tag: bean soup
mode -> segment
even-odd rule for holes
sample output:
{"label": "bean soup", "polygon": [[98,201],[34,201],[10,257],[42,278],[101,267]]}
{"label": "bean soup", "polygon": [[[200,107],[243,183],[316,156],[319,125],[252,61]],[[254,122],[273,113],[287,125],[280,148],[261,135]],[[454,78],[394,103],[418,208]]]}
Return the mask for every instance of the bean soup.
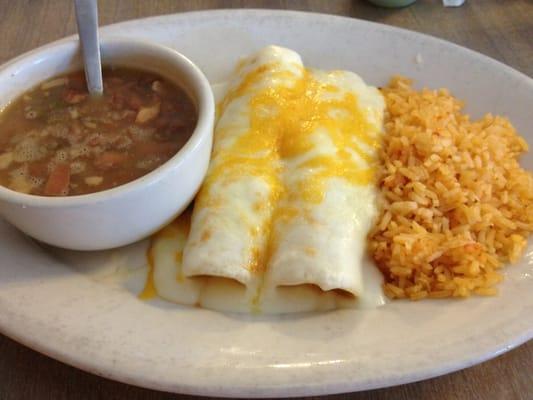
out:
{"label": "bean soup", "polygon": [[56,77],[41,84],[14,101],[0,113],[0,184],[13,190],[24,193],[49,196],[81,195],[113,188],[139,178],[158,167],[174,155],[189,139],[197,123],[197,112],[195,106],[184,90],[154,73],[126,68],[103,68],[104,95],[93,99],[87,92],[83,70]]}

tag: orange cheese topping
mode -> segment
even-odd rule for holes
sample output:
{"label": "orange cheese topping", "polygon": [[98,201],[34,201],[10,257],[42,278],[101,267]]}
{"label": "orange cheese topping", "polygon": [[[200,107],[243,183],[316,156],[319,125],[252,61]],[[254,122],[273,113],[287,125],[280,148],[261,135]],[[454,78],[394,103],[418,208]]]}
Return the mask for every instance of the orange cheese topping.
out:
{"label": "orange cheese topping", "polygon": [[153,274],[154,269],[154,265],[153,248],[152,246],[153,242],[153,238],[147,251],[147,258],[148,270],[144,288],[138,296],[142,300],[149,300],[157,296],[157,291],[155,287]]}
{"label": "orange cheese topping", "polygon": [[[285,189],[280,179],[284,166],[282,161],[304,155],[313,150],[312,133],[318,128],[325,129],[331,141],[337,149],[335,154],[327,155],[319,155],[308,160],[299,167],[308,169],[310,174],[295,192],[303,191],[304,197],[307,201],[320,202],[323,197],[323,185],[326,179],[333,177],[343,178],[354,184],[368,184],[372,181],[373,173],[372,162],[374,158],[360,148],[360,141],[372,147],[378,148],[377,129],[368,123],[364,111],[359,108],[356,96],[352,93],[347,93],[343,96],[326,96],[338,92],[339,88],[333,85],[321,83],[315,79],[310,71],[304,70],[301,78],[295,78],[294,86],[274,85],[263,88],[257,88],[257,84],[266,73],[271,73],[273,65],[263,65],[247,75],[239,86],[228,94],[219,106],[222,113],[232,100],[253,91],[250,102],[250,128],[248,132],[237,139],[230,148],[219,148],[214,155],[215,162],[203,186],[208,191],[210,183],[222,180],[227,181],[236,180],[245,175],[249,175],[266,180],[272,189],[274,202]],[[352,153],[356,154],[368,163],[368,168],[361,168],[354,159]],[[283,71],[275,74],[272,81],[290,77],[291,72]],[[227,133],[222,129],[216,131],[215,140],[220,139]]]}
{"label": "orange cheese topping", "polygon": [[[215,147],[211,167],[197,199],[196,207],[217,207],[220,203],[214,185],[233,183],[248,175],[267,183],[270,192],[263,204],[254,204],[254,209],[264,213],[265,219],[261,224],[250,228],[255,238],[260,232],[268,244],[265,249],[253,248],[250,255],[249,270],[262,271],[275,244],[270,240],[273,220],[278,218],[288,220],[303,212],[295,207],[280,207],[279,200],[285,198],[311,204],[319,203],[324,199],[326,181],[332,178],[340,178],[356,185],[366,185],[372,183],[374,156],[367,149],[376,149],[379,145],[377,128],[368,122],[368,118],[353,92],[342,93],[340,87],[319,81],[310,70],[302,69],[299,74],[284,70],[279,72],[276,64],[262,65],[246,75],[238,86],[229,92],[219,106],[218,111],[221,116],[232,101],[243,96],[249,97],[248,107],[249,129],[228,145],[219,145],[232,134],[232,126],[217,127],[215,134]],[[326,134],[335,151],[327,153],[315,151],[314,133],[319,129]],[[288,168],[300,170],[299,179],[289,187],[282,179]],[[271,85],[260,85],[267,77]],[[327,77],[333,77],[339,72],[332,72]]]}
{"label": "orange cheese topping", "polygon": [[[138,297],[143,300],[149,300],[157,296],[157,291],[154,282],[154,252],[153,247],[157,240],[163,238],[175,238],[181,235],[188,236],[190,228],[190,222],[191,210],[187,208],[180,216],[157,232],[151,239],[146,255],[147,258],[148,270],[147,276],[143,290],[139,293]],[[175,252],[176,265],[178,269],[177,272],[176,279],[181,282],[185,280],[182,270],[182,251]]]}

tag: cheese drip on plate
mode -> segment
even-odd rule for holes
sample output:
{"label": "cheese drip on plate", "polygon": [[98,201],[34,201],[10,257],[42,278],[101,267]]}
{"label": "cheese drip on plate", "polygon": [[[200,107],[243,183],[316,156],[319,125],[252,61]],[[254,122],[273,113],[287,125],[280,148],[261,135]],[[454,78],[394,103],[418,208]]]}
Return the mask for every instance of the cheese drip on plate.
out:
{"label": "cheese drip on plate", "polygon": [[148,280],[147,289],[153,284],[153,291],[169,301],[225,311],[282,313],[324,310],[346,307],[368,307],[382,304],[381,275],[365,256],[366,236],[376,212],[373,174],[382,126],[384,103],[377,89],[366,85],[357,74],[345,71],[323,71],[306,69],[296,52],[270,45],[240,63],[219,106],[212,160],[204,183],[196,199],[192,216],[186,213],[155,236],[151,248],[152,278]]}

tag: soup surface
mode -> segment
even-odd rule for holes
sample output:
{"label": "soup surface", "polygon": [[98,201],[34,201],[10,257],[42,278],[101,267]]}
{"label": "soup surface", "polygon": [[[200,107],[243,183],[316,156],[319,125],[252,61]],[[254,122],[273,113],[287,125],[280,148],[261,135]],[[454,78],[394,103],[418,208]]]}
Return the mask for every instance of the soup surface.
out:
{"label": "soup surface", "polygon": [[83,71],[56,77],[41,84],[14,101],[0,113],[0,184],[15,191],[37,195],[56,196],[80,195],[105,190],[124,184],[140,177],[155,169],[169,159],[184,145],[191,135],[197,122],[197,112],[195,106],[184,90],[156,74],[125,68],[103,68],[104,94],[98,98],[91,98],[87,92]]}

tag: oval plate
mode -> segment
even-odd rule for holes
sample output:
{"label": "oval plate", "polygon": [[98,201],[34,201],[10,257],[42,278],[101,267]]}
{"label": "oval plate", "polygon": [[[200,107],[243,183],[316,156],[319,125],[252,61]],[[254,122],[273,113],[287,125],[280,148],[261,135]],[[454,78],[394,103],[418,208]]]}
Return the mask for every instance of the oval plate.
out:
{"label": "oval plate", "polygon": [[[67,263],[61,262],[4,222],[0,222],[0,328],[3,333],[28,346],[67,363],[102,376],[136,385],[167,391],[204,395],[258,397],[314,395],[370,389],[420,380],[463,368],[495,356],[533,337],[533,248],[531,241],[523,261],[507,269],[499,297],[415,302],[396,301],[376,310],[344,310],[321,314],[272,318],[233,316],[209,311],[140,301],[127,290],[92,279]],[[475,118],[488,111],[508,116],[529,143],[533,143],[530,112],[533,105],[533,81],[526,76],[488,57],[435,38],[379,24],[341,17],[284,11],[232,10],[170,15],[127,22],[103,28],[102,35],[127,36],[150,40],[175,48],[189,57],[205,71],[212,83],[225,79],[239,58],[268,44],[287,46],[299,52],[307,65],[320,68],[353,70],[373,85],[384,85],[392,74],[402,74],[414,78],[417,86],[446,87],[467,103],[467,109]],[[533,169],[533,158],[530,154],[522,161],[527,168]]]}

